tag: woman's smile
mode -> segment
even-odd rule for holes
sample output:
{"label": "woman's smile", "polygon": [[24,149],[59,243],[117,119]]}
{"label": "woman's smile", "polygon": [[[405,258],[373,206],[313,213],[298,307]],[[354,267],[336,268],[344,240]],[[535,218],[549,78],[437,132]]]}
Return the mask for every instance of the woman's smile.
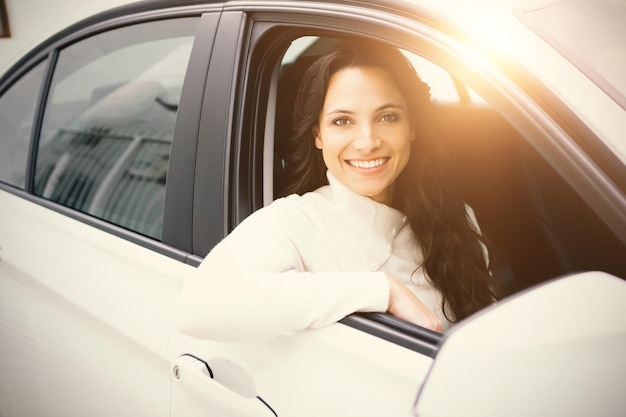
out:
{"label": "woman's smile", "polygon": [[365,169],[370,169],[377,168],[384,165],[390,158],[377,158],[379,159],[363,160],[346,160],[347,163],[356,168]]}

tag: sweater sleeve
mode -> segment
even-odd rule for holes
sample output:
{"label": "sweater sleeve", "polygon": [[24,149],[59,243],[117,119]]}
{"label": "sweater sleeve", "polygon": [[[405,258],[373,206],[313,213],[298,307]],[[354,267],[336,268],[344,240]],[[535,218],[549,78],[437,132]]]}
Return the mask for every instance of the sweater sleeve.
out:
{"label": "sweater sleeve", "polygon": [[195,337],[226,341],[234,341],[294,333],[304,329],[321,327],[334,323],[353,312],[362,311],[386,311],[389,295],[388,280],[383,272],[304,272],[299,255],[300,248],[295,246],[292,235],[311,232],[311,221],[300,213],[273,208],[261,210],[251,215],[226,238],[215,247],[196,270],[191,271],[179,296],[176,319],[177,328],[182,332]]}

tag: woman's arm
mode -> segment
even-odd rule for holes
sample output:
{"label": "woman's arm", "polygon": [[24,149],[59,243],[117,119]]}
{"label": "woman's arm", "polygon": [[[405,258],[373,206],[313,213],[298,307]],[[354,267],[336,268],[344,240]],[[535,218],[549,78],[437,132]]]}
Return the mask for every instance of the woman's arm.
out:
{"label": "woman's arm", "polygon": [[[314,246],[306,248],[306,242],[314,241],[314,226],[304,214],[287,210],[282,205],[271,210],[263,209],[253,214],[211,251],[202,264],[187,277],[187,281],[179,296],[177,310],[176,325],[181,332],[197,337],[229,341],[288,334],[313,327],[321,327],[331,324],[356,311],[387,311],[389,299],[389,284],[386,275],[381,272],[304,272],[299,250],[315,250]],[[298,239],[298,245],[294,244],[294,237],[310,236],[309,239]]]}

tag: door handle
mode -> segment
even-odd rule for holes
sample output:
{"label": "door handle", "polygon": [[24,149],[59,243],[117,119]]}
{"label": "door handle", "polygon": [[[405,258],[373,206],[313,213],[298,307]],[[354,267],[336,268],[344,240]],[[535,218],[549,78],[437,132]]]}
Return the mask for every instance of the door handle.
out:
{"label": "door handle", "polygon": [[213,358],[206,361],[192,355],[184,355],[174,361],[172,369],[175,382],[181,384],[184,390],[199,398],[210,406],[225,413],[245,417],[278,417],[273,409],[257,394],[255,384],[252,378],[244,368],[229,359],[221,358]]}

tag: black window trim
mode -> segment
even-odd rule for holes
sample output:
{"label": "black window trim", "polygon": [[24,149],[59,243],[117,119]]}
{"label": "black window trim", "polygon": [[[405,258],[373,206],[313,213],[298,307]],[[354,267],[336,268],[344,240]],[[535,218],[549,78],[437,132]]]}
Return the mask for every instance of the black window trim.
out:
{"label": "black window trim", "polygon": [[39,140],[42,128],[45,110],[45,106],[48,101],[48,97],[56,65],[58,60],[59,53],[57,48],[50,50],[48,57],[40,90],[38,95],[31,134],[27,167],[25,189],[29,194],[34,195],[35,183],[35,174],[38,146],[39,148]]}
{"label": "black window trim", "polygon": [[209,65],[213,49],[221,11],[207,12],[201,16],[198,26],[182,91],[174,133],[166,189],[162,241],[181,249],[191,254],[193,250],[193,238],[194,232],[193,211],[196,171],[202,112],[202,105],[207,84]]}
{"label": "black window trim", "polygon": [[400,319],[387,313],[354,313],[341,320],[340,323],[380,338],[413,351],[420,353],[432,358],[435,358],[445,338],[444,334],[435,332]]}
{"label": "black window trim", "polygon": [[240,54],[240,39],[244,18],[243,12],[229,11],[221,14],[210,62],[202,106],[202,112],[199,126],[193,202],[193,254],[203,258],[215,244],[228,234],[228,211],[232,205],[228,198],[228,191],[231,185],[229,174],[233,165],[231,159],[232,149],[235,145],[233,139],[237,134],[233,131],[232,120],[235,104],[233,99],[236,70]]}

